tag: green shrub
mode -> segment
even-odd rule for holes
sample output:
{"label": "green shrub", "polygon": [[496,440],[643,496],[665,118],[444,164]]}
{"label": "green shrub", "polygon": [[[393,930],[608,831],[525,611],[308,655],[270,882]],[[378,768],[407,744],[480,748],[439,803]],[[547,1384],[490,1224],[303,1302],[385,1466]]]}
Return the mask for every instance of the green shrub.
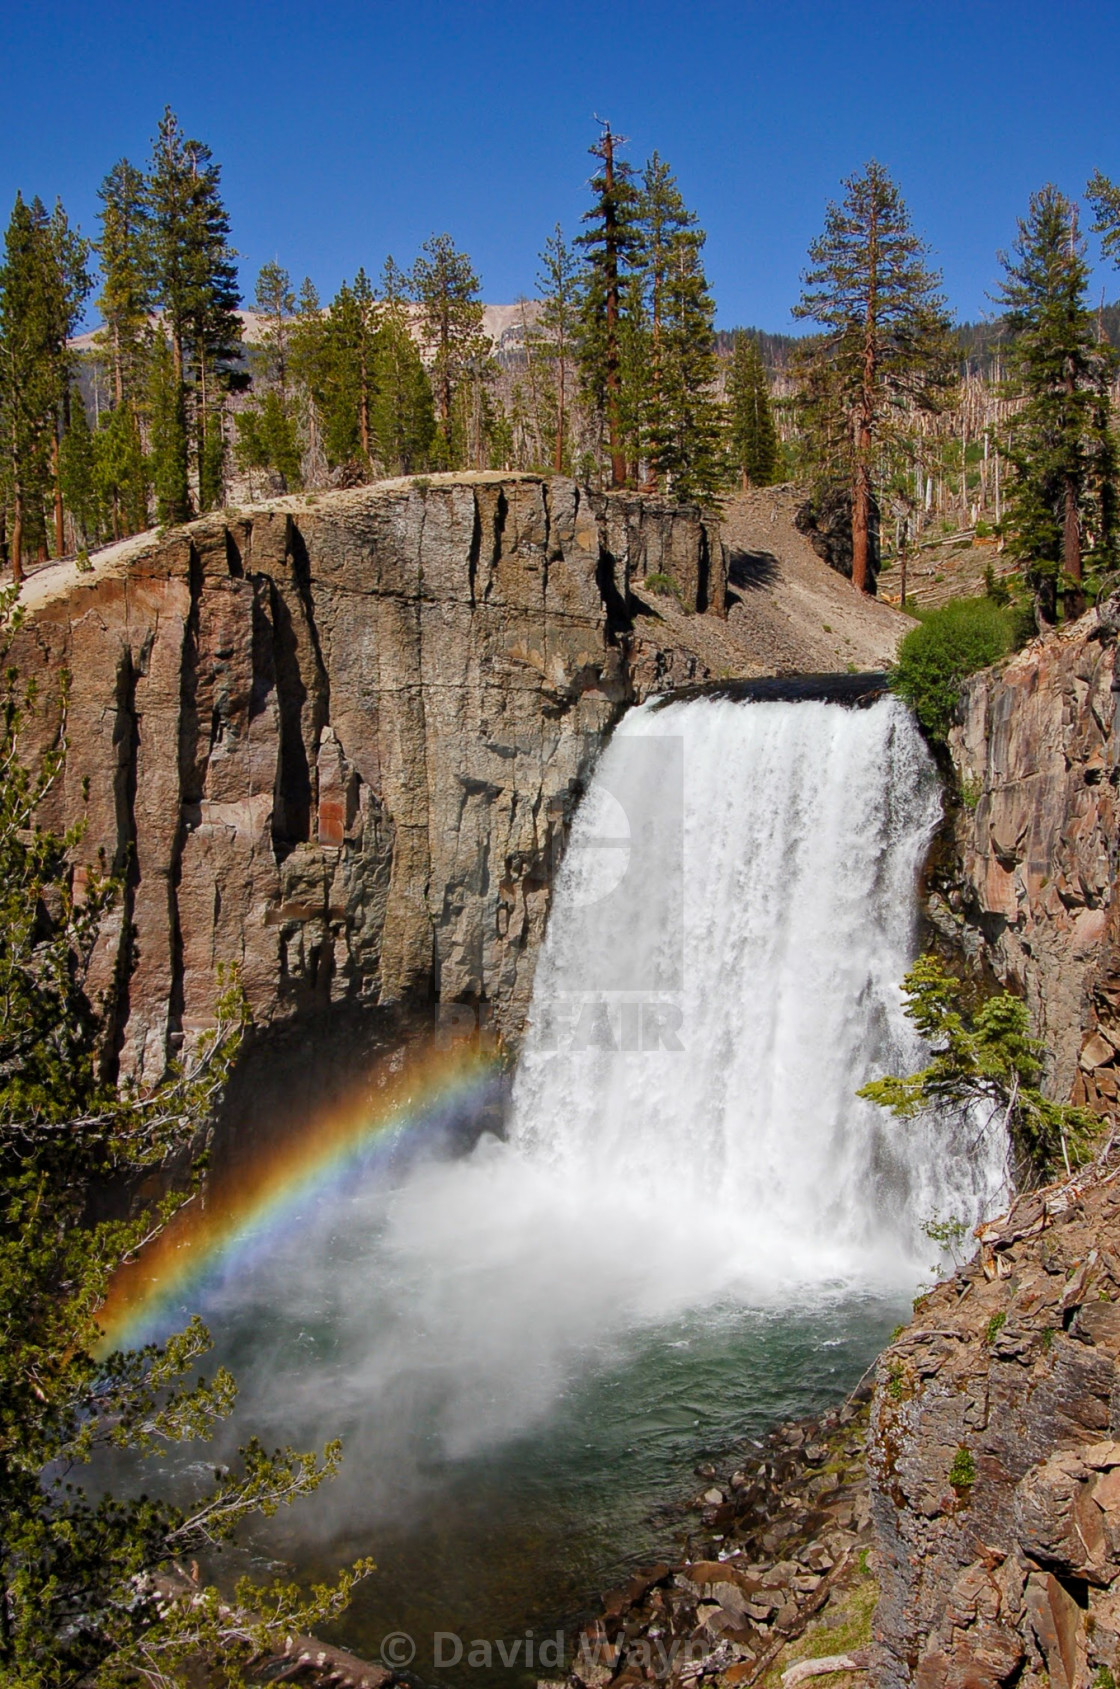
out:
{"label": "green shrub", "polygon": [[976,1482],[977,1472],[974,1458],[967,1446],[961,1445],[957,1450],[949,1471],[949,1484],[958,1491],[968,1489]]}
{"label": "green shrub", "polygon": [[1015,628],[1010,613],[987,598],[956,599],[925,616],[919,626],[908,633],[902,641],[897,664],[891,675],[891,687],[910,705],[924,729],[934,738],[945,739],[964,678],[1005,656],[1015,644]]}
{"label": "green shrub", "polygon": [[671,575],[661,572],[655,572],[646,576],[643,583],[646,590],[663,595],[671,595],[681,599],[681,591],[676,581]]}

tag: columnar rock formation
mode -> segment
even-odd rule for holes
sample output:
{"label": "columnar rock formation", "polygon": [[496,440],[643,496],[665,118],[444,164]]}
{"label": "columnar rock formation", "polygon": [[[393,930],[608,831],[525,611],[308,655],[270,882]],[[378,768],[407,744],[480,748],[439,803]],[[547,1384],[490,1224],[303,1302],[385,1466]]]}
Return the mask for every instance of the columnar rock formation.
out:
{"label": "columnar rock formation", "polygon": [[106,554],[92,574],[33,580],[15,658],[50,700],[61,669],[71,673],[67,765],[47,818],[58,824],[86,817],[80,859],[103,857],[124,875],[126,890],[95,957],[94,984],[113,1004],[123,1071],[155,1078],[179,1042],[210,1020],[221,962],[237,963],[257,1020],[265,1023],[343,1001],[380,1005],[446,1001],[487,1006],[501,1032],[515,1035],[527,1008],[534,954],[565,829],[596,751],[626,702],[665,674],[682,680],[706,671],[685,653],[630,639],[631,577],[667,573],[692,611],[724,615],[726,582],[720,545],[698,513],[631,496],[594,496],[566,479],[479,476],[396,483],[215,518]]}
{"label": "columnar rock formation", "polygon": [[956,830],[964,882],[952,898],[968,941],[978,944],[997,975],[1024,993],[1054,1062],[1048,1080],[1054,1096],[1116,1106],[1120,1081],[1120,908],[1117,897],[1117,783],[1120,777],[1114,682],[1118,617],[1114,603],[1027,647],[1000,670],[981,673],[968,682],[951,746],[963,797]]}
{"label": "columnar rock formation", "polygon": [[875,1618],[875,1682],[893,1689],[916,1684],[922,1689],[1086,1689],[1111,1683],[1120,1658],[1120,1264],[1114,1248],[1120,1212],[1119,1164],[1113,1161],[1092,1177],[1022,1198],[1007,1217],[982,1231],[979,1259],[918,1304],[915,1321],[881,1359],[872,1409],[869,1459],[881,1597]]}

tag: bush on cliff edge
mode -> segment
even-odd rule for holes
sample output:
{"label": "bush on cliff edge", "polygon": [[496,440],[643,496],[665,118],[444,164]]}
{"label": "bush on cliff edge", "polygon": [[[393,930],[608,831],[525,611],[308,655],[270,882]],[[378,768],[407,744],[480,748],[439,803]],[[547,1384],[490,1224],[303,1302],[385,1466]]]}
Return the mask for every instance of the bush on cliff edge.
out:
{"label": "bush on cliff edge", "polygon": [[897,664],[891,674],[891,688],[910,705],[924,730],[933,738],[945,740],[964,678],[1006,656],[1016,643],[1014,613],[985,597],[955,600],[927,614],[902,640]]}

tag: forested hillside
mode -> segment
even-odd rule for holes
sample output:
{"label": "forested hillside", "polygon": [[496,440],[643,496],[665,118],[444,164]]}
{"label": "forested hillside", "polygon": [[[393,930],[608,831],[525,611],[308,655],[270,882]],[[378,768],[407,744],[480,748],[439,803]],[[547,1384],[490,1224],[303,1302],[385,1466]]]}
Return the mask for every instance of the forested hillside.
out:
{"label": "forested hillside", "polygon": [[[218,162],[165,111],[143,169],[122,158],[101,182],[99,227],[88,237],[71,224],[62,205],[16,197],[0,267],[0,559],[18,578],[28,566],[237,501],[446,469],[554,470],[602,487],[633,488],[710,505],[732,490],[794,478],[806,486],[822,524],[850,526],[852,578],[868,591],[885,565],[890,596],[902,602],[920,574],[937,578],[945,546],[989,545],[988,585],[1033,597],[1049,619],[1083,602],[1116,567],[1115,421],[1120,306],[1089,303],[1087,249],[1074,202],[1047,185],[1025,206],[990,321],[953,324],[932,255],[917,235],[899,186],[876,161],[845,182],[808,254],[801,299],[790,303],[803,334],[714,330],[715,304],[705,273],[705,235],[667,163],[656,152],[639,167],[605,121],[593,145],[587,207],[577,231],[544,228],[533,294],[506,306],[484,306],[481,277],[448,233],[433,233],[406,267],[381,253],[327,297],[273,260],[249,283],[239,274]],[[1116,255],[1119,191],[1098,174],[1086,190],[1105,258]]]}

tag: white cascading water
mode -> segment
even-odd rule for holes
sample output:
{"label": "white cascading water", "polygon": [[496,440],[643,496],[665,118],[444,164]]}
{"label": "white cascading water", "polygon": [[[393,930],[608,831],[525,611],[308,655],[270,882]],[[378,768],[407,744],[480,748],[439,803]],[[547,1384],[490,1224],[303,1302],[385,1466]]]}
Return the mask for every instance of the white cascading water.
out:
{"label": "white cascading water", "polygon": [[[608,748],[575,825],[535,983],[531,1031],[516,1074],[513,1142],[549,1163],[560,1180],[593,1185],[602,1180],[666,1219],[702,1221],[725,1273],[744,1291],[831,1279],[899,1281],[930,1253],[919,1226],[937,1212],[974,1215],[1002,1184],[1003,1150],[994,1138],[979,1151],[947,1122],[901,1125],[855,1095],[875,1072],[911,1070],[921,1049],[903,1013],[899,985],[914,952],[917,877],[941,811],[938,784],[928,752],[908,713],[893,699],[855,710],[820,701],[742,703],[708,700],[637,709],[625,719]],[[633,992],[660,958],[678,975],[679,990]],[[679,1049],[624,1048],[653,1042],[678,1043]],[[616,990],[593,989],[608,969]],[[677,1037],[656,1038],[666,1020]],[[684,838],[673,838],[676,805]]]}
{"label": "white cascading water", "polygon": [[432,1461],[469,1457],[547,1423],[578,1379],[609,1374],[745,1310],[835,1311],[839,1332],[854,1298],[909,1294],[935,1254],[920,1228],[934,1214],[975,1216],[999,1195],[1004,1149],[948,1122],[898,1124],[855,1093],[877,1071],[910,1071],[922,1054],[902,1011],[900,982],[914,952],[917,876],[939,814],[938,781],[910,716],[892,699],[854,710],[825,702],[749,703],[703,700],[631,711],[606,749],[573,827],[537,972],[530,1031],[517,1069],[508,1142],[485,1136],[467,1158],[416,1166],[395,1189],[357,1187],[291,1237],[274,1258],[221,1296],[242,1353],[235,1361],[255,1428],[299,1441],[328,1423],[346,1433],[349,1483],[326,1497],[331,1510],[400,1510]]}

